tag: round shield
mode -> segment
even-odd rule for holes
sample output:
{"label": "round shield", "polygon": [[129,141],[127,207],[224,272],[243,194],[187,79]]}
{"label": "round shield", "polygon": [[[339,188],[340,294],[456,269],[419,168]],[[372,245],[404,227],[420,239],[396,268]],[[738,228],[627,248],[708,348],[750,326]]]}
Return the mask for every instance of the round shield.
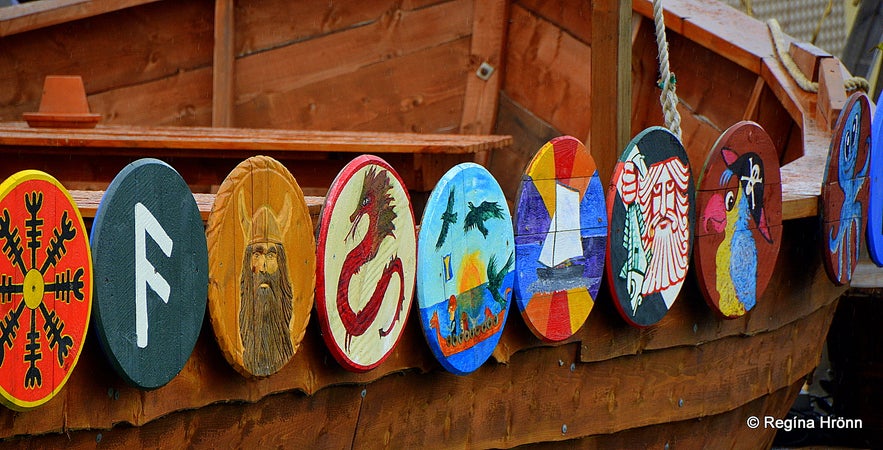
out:
{"label": "round shield", "polygon": [[98,208],[91,232],[92,252],[95,274],[95,328],[106,355],[121,377],[134,386],[147,389],[163,386],[179,373],[191,354],[202,326],[206,305],[208,270],[205,230],[197,205],[187,184],[172,167],[157,159],[141,159],[126,166],[110,184]]}
{"label": "round shield", "polygon": [[417,257],[415,220],[409,196],[398,174],[382,159],[372,156],[359,156],[343,168],[330,187],[322,210],[317,239],[317,268],[316,309],[323,337],[332,354],[344,368],[358,372],[366,371],[377,366],[389,356],[402,334],[413,298]]}
{"label": "round shield", "polygon": [[688,157],[679,139],[665,128],[651,127],[638,134],[626,147],[615,166],[607,197],[609,234],[606,271],[616,307],[629,324],[640,327],[652,325],[664,317],[676,299],[686,277],[693,240],[695,190]]}
{"label": "round shield", "polygon": [[863,216],[868,200],[868,184],[870,161],[870,107],[866,94],[857,92],[850,96],[837,121],[832,138],[819,205],[822,223],[822,250],[826,271],[831,281],[838,285],[849,283],[856,266],[862,237],[865,233],[866,222]]}
{"label": "round shield", "polygon": [[474,371],[490,356],[499,340],[505,323],[512,293],[515,259],[513,226],[505,197],[498,183],[486,169],[474,163],[462,163],[449,170],[433,189],[424,211],[418,241],[417,296],[424,333],[430,349],[443,366],[452,373],[463,375]]}
{"label": "round shield", "polygon": [[92,263],[85,228],[78,209],[65,188],[51,176],[40,171],[26,170],[13,175],[0,185],[0,240],[3,250],[0,259],[0,372],[0,400],[11,409],[26,410],[44,404],[62,389],[75,366],[81,353],[89,322],[92,299]]}
{"label": "round shield", "polygon": [[777,151],[769,135],[755,122],[739,122],[724,132],[713,146],[707,158],[698,186],[697,199],[698,209],[694,258],[699,285],[709,306],[726,319],[740,317],[753,308],[763,293],[773,273],[780,246],[782,230],[782,194]]}
{"label": "round shield", "polygon": [[542,340],[554,342],[569,338],[583,325],[593,307],[603,273],[607,235],[607,214],[603,187],[593,159],[584,145],[574,137],[564,136],[552,140],[543,146],[529,163],[522,179],[516,203],[515,220],[516,265],[515,298],[525,321],[534,334]]}
{"label": "round shield", "polygon": [[872,121],[871,142],[871,160],[868,212],[867,234],[869,255],[872,261],[879,267],[883,267],[883,115],[880,111],[880,104],[883,99],[882,93],[877,102],[877,107]]}
{"label": "round shield", "polygon": [[282,164],[270,157],[256,156],[241,162],[227,177],[219,188],[206,229],[209,266],[209,310],[213,328],[220,347],[229,363],[244,376],[255,377],[268,376],[280,370],[296,352],[306,328],[313,302],[315,283],[315,244],[312,224],[303,194],[294,178]]}

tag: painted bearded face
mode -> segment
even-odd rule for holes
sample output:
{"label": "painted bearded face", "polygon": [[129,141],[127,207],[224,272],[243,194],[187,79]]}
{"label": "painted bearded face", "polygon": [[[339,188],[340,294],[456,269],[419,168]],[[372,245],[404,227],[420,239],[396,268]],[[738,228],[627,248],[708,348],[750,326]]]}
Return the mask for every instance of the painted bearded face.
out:
{"label": "painted bearded face", "polygon": [[678,158],[674,157],[648,167],[646,175],[637,180],[637,194],[641,201],[641,212],[647,227],[642,235],[643,248],[652,254],[641,291],[643,296],[664,290],[680,282],[685,278],[689,259],[689,209],[688,196],[689,170]]}
{"label": "painted bearded face", "polygon": [[259,376],[272,374],[280,368],[293,353],[288,329],[292,314],[292,289],[287,274],[285,255],[283,245],[270,242],[257,242],[247,246],[245,253],[241,278],[240,336],[243,342],[243,363],[254,373]]}
{"label": "painted bearded face", "polygon": [[680,159],[673,157],[646,168],[643,164],[643,158],[639,157],[625,163],[620,190],[620,194],[626,205],[639,201],[642,222],[646,224],[641,235],[641,246],[644,254],[650,255],[647,262],[647,266],[640,280],[635,280],[640,286],[639,292],[636,285],[629,289],[635,308],[639,302],[638,297],[645,296],[660,291],[668,305],[675,299],[666,297],[665,289],[682,282],[687,273],[687,267],[689,260],[689,201],[687,191],[690,181],[690,170]]}

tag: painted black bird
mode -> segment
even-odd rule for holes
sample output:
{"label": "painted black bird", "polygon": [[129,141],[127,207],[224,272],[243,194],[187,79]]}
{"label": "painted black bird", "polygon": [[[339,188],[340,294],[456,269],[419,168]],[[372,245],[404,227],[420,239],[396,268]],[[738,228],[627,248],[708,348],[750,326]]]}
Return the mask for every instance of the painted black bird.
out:
{"label": "painted black bird", "polygon": [[439,236],[435,246],[436,250],[440,249],[444,243],[448,234],[450,225],[457,222],[458,218],[458,213],[453,212],[455,199],[454,190],[452,187],[449,194],[446,210],[441,215],[442,224]]}
{"label": "painted black bird", "polygon": [[472,202],[468,202],[468,211],[464,220],[464,232],[472,228],[476,228],[486,239],[489,231],[484,224],[486,220],[494,218],[499,219],[504,219],[503,210],[496,202],[491,202],[483,201],[477,208]]}
{"label": "painted black bird", "polygon": [[488,278],[487,287],[495,301],[497,301],[501,308],[505,308],[508,295],[511,288],[507,288],[506,292],[501,294],[500,291],[504,279],[511,269],[514,263],[514,253],[510,253],[509,257],[503,267],[498,271],[496,267],[496,259],[495,255],[491,256],[488,263],[486,273]]}

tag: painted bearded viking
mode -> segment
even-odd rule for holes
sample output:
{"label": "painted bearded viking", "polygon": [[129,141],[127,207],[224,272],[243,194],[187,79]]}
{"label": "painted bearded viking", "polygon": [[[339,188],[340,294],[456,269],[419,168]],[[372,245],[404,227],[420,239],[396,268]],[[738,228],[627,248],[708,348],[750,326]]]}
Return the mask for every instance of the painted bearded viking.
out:
{"label": "painted bearded viking", "polygon": [[256,376],[266,376],[274,373],[287,363],[293,354],[293,347],[290,334],[290,323],[292,318],[293,296],[283,241],[287,227],[281,229],[280,224],[287,224],[290,211],[290,201],[287,197],[279,218],[267,204],[260,206],[251,216],[245,208],[244,198],[240,194],[239,205],[240,217],[247,242],[241,272],[239,321],[240,335],[243,346],[243,365]]}
{"label": "painted bearded viking", "polygon": [[677,286],[685,279],[689,258],[689,203],[687,191],[690,181],[689,168],[679,159],[675,157],[647,166],[636,145],[623,165],[622,182],[617,190],[627,208],[626,219],[626,232],[623,238],[623,244],[630,255],[618,276],[628,281],[628,291],[633,316],[641,304],[644,297],[657,292],[662,296],[666,308],[670,308],[680,288],[670,289]]}

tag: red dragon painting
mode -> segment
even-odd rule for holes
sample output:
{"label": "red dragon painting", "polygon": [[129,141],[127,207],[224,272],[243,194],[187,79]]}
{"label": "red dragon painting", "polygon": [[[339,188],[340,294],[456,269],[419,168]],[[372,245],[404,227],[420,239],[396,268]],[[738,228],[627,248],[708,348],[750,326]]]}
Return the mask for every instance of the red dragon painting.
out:
{"label": "red dragon painting", "polygon": [[361,311],[354,311],[350,303],[350,280],[367,264],[375,259],[381,244],[386,237],[395,237],[395,226],[394,221],[397,216],[391,192],[393,188],[387,172],[378,170],[373,166],[367,170],[357,206],[349,218],[352,225],[346,239],[355,239],[356,230],[363,219],[368,221],[368,228],[362,241],[345,256],[339,279],[337,294],[337,309],[346,331],[345,350],[348,351],[352,337],[364,334],[376,319],[392,277],[397,275],[400,279],[397,312],[388,326],[378,330],[380,337],[388,335],[401,315],[405,300],[403,285],[404,280],[402,260],[395,254],[384,267],[380,278],[368,302]]}

